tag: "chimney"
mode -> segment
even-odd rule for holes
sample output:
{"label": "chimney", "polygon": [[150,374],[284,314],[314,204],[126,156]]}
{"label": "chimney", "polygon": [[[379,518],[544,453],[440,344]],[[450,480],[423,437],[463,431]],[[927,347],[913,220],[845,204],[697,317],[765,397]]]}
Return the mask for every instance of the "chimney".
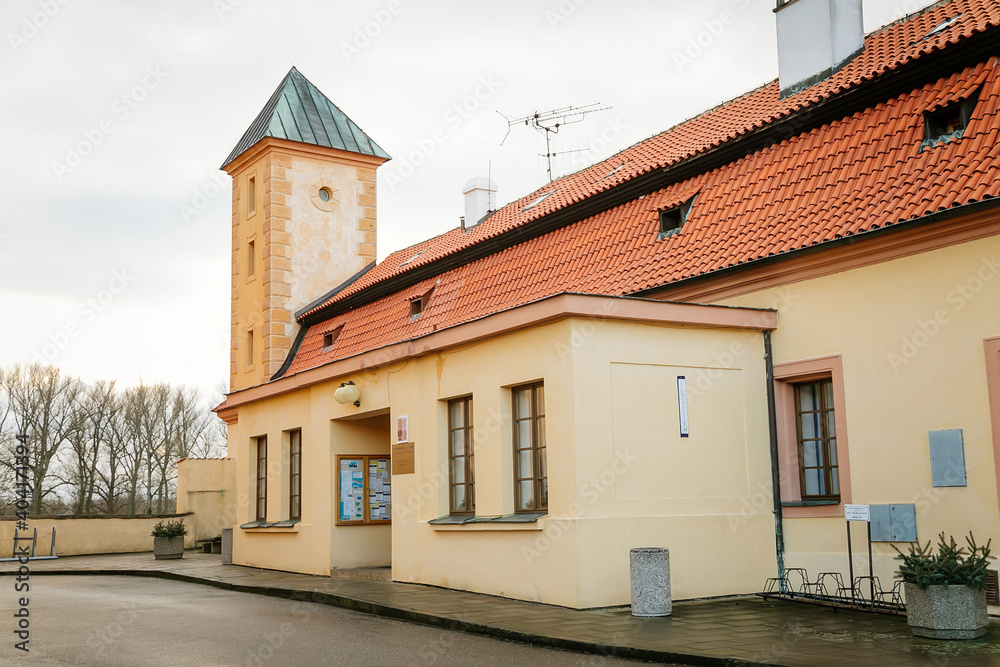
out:
{"label": "chimney", "polygon": [[829,77],[864,50],[862,0],[778,0],[776,10],[780,96],[784,98],[801,91]]}
{"label": "chimney", "polygon": [[493,180],[485,177],[477,177],[469,180],[465,185],[462,192],[465,198],[465,227],[470,228],[476,226],[488,212],[495,210],[497,185]]}

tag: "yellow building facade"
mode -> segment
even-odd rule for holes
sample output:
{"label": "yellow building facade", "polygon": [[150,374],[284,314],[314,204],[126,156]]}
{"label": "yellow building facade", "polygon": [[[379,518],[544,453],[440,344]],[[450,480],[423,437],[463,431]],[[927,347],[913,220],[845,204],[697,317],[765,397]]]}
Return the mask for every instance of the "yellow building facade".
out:
{"label": "yellow building facade", "polygon": [[[805,87],[779,80],[495,210],[479,210],[453,231],[375,262],[376,170],[389,156],[294,69],[225,163],[234,183],[232,391],[216,412],[227,422],[235,485],[234,563],[328,576],[334,569],[389,566],[393,579],[579,608],[628,604],[630,548],[669,548],[673,597],[680,599],[754,593],[789,567],[848,575],[846,505],[871,507],[875,574],[888,586],[895,570],[893,547],[972,530],[980,541],[1000,535],[1000,183],[995,137],[1000,129],[1000,71],[983,35],[1000,34],[1000,19],[986,3],[971,3],[963,23],[940,28],[962,3],[944,2],[862,38],[862,55]],[[864,532],[855,525],[855,574],[868,573]],[[899,38],[923,30],[950,45]]]}

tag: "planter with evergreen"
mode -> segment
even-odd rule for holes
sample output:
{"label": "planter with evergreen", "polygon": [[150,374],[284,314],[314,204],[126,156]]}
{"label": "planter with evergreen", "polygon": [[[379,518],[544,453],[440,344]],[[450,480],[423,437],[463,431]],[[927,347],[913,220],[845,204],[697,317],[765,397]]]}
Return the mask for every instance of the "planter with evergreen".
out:
{"label": "planter with evergreen", "polygon": [[991,540],[981,547],[976,543],[971,532],[966,538],[967,546],[959,546],[952,536],[947,539],[941,532],[936,553],[929,542],[923,547],[918,543],[905,554],[896,548],[901,565],[897,574],[904,580],[907,617],[912,632],[915,636],[939,639],[975,639],[985,635],[988,623],[987,608],[984,585],[989,565]]}
{"label": "planter with evergreen", "polygon": [[155,525],[151,534],[154,538],[154,555],[156,559],[179,559],[183,557],[184,545],[184,536],[188,533],[182,519],[175,521],[160,521]]}

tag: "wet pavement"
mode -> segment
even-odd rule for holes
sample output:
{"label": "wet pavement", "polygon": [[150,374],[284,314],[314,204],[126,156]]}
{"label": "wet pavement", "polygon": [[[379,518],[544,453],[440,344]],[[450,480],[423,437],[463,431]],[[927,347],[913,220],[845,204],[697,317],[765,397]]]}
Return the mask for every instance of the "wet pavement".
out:
{"label": "wet pavement", "polygon": [[[221,564],[221,556],[188,551],[182,560],[155,560],[150,553],[64,557],[31,563],[31,575],[56,574],[127,574],[202,583],[221,588],[325,604],[443,628],[470,632],[537,645],[618,657],[709,665],[853,665],[858,667],[892,665],[917,665],[928,667],[1000,666],[1000,622],[993,620],[986,638],[972,641],[939,641],[912,637],[904,617],[752,597],[674,603],[672,617],[645,620],[632,617],[627,608],[584,611],[419,585],[364,579],[330,578]],[[0,563],[0,573],[9,574],[17,570],[13,563]]]}

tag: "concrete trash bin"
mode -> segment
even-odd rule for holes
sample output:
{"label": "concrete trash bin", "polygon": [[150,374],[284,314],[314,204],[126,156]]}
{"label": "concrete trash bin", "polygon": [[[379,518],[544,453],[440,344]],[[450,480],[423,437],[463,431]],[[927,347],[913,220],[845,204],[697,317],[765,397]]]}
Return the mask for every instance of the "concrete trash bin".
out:
{"label": "concrete trash bin", "polygon": [[233,528],[223,528],[221,531],[221,544],[222,564],[232,564],[233,540]]}
{"label": "concrete trash bin", "polygon": [[669,551],[665,548],[648,547],[630,549],[631,612],[634,617],[652,617],[669,616],[672,612],[672,604],[670,588]]}

